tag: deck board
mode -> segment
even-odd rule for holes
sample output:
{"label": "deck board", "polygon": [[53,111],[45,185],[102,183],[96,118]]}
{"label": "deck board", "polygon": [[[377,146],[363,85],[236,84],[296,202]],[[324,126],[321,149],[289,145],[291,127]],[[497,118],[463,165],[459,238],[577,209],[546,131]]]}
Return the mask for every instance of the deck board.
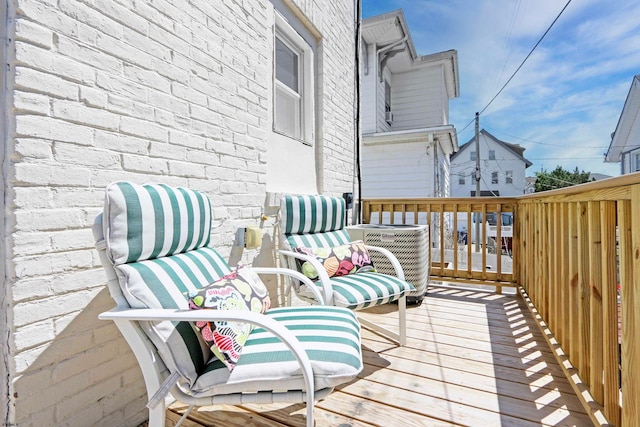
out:
{"label": "deck board", "polygon": [[[522,300],[517,295],[497,295],[491,292],[454,287],[432,286],[422,305],[408,307],[408,341],[406,347],[399,347],[369,330],[363,330],[363,351],[365,368],[357,379],[336,389],[328,398],[315,405],[316,426],[347,426],[360,427],[376,425],[409,427],[462,425],[479,426],[586,426],[592,424]],[[274,404],[270,405],[219,406],[199,408],[193,411],[186,426],[304,426],[304,404]],[[394,307],[376,307],[375,313],[368,311],[361,314],[393,327],[398,322]],[[172,427],[186,407],[176,403],[168,410],[167,425]]]}

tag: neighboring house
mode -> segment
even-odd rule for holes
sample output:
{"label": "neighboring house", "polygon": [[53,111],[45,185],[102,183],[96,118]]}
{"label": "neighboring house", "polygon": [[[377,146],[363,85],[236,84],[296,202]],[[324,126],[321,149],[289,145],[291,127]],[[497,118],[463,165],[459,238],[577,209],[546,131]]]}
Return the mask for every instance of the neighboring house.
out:
{"label": "neighboring house", "polygon": [[635,75],[633,80],[619,119],[615,130],[613,134],[609,148],[605,156],[605,162],[621,164],[621,174],[626,174],[640,171],[640,75]]}
{"label": "neighboring house", "polygon": [[363,20],[361,33],[362,37],[361,54],[361,122],[362,142],[361,149],[362,195],[366,197],[436,197],[449,195],[449,156],[459,148],[454,126],[449,123],[449,100],[459,96],[457,52],[453,50],[423,56],[417,55],[402,9]]}
{"label": "neighboring house", "polygon": [[[336,195],[353,191],[355,119],[355,3],[333,0],[281,0],[242,2],[204,1],[78,1],[23,0],[0,2],[2,81],[0,109],[2,210],[0,313],[0,378],[0,426],[137,426],[146,420],[146,393],[138,365],[113,323],[96,319],[98,314],[113,307],[91,234],[92,221],[102,209],[105,186],[112,181],[159,182],[205,191],[212,199],[214,228],[211,241],[232,264],[238,261],[274,265],[276,212],[280,193],[322,193]],[[263,248],[247,251],[234,244],[237,230],[250,225],[264,228]],[[279,302],[278,283],[271,284],[273,303]]]}
{"label": "neighboring house", "polygon": [[[527,186],[525,175],[525,170],[533,164],[523,156],[525,148],[502,141],[483,129],[479,132],[480,186],[480,196],[516,196],[525,194]],[[451,197],[467,197],[476,195],[476,147],[475,137],[461,146],[458,152],[451,156]]]}

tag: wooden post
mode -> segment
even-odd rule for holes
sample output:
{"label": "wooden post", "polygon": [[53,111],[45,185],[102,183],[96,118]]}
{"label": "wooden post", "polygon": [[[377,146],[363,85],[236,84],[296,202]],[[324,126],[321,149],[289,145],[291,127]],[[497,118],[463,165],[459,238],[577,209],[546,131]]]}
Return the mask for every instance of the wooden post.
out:
{"label": "wooden post", "polygon": [[622,426],[629,427],[640,425],[640,372],[640,314],[637,309],[640,305],[640,217],[637,212],[640,205],[640,184],[632,187],[630,203],[623,203],[619,209],[620,243],[621,298],[622,308],[622,391],[623,395],[622,418]]}
{"label": "wooden post", "polygon": [[602,325],[603,321],[602,292],[602,233],[600,219],[600,203],[591,201],[588,204],[589,252],[589,264],[590,306],[589,316],[590,340],[589,348],[590,354],[590,390],[594,398],[598,403],[602,404],[604,400],[603,379],[603,349],[602,347],[604,338]]}
{"label": "wooden post", "polygon": [[589,318],[590,308],[589,271],[589,234],[587,208],[587,203],[581,201],[578,205],[578,214],[579,218],[578,227],[578,301],[578,335],[579,337],[578,350],[580,357],[578,368],[582,379],[585,384],[590,384],[590,353],[589,349],[590,339],[590,316]]}
{"label": "wooden post", "polygon": [[616,240],[616,203],[612,201],[602,201],[600,205],[600,215],[602,235],[602,297],[603,341],[604,397],[603,403],[605,415],[612,425],[620,425],[619,383],[618,368],[618,352],[617,289]]}

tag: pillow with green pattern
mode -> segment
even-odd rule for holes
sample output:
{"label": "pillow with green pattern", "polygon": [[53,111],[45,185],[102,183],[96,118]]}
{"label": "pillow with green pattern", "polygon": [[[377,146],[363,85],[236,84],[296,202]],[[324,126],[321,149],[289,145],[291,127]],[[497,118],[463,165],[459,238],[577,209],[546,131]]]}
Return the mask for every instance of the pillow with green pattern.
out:
{"label": "pillow with green pattern", "polygon": [[[257,274],[250,267],[239,264],[235,270],[189,296],[189,308],[195,310],[205,309],[222,310],[243,310],[264,313],[270,308],[270,300],[267,289]],[[195,326],[211,349],[214,354],[232,371],[238,362],[244,345],[253,327],[250,323],[219,321],[197,321]]]}
{"label": "pillow with green pattern", "polygon": [[[315,257],[323,266],[329,277],[342,276],[359,272],[371,271],[375,271],[373,262],[363,241],[355,241],[340,246],[324,248],[318,248],[296,247],[294,250],[299,253]],[[299,270],[312,280],[318,280],[318,274],[316,270],[310,262],[301,260],[297,260]]]}

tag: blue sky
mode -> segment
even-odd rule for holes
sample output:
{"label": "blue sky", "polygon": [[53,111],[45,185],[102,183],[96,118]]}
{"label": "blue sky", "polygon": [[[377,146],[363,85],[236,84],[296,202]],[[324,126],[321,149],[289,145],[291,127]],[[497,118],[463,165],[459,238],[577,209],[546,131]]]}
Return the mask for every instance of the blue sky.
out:
{"label": "blue sky", "polygon": [[[619,164],[604,163],[603,159],[624,104],[634,75],[640,74],[640,3],[636,0],[573,0],[515,77],[480,117],[480,126],[504,141],[521,145],[526,148],[525,155],[533,164],[526,172],[529,177],[544,168],[549,171],[559,165],[572,171],[576,166],[581,170],[619,176]],[[474,128],[473,124],[462,130],[474,117],[476,111],[481,111],[510,77],[566,4],[563,0],[362,0],[362,14],[363,18],[403,8],[417,53],[423,55],[454,49],[458,52],[460,84],[460,97],[450,101],[450,122],[457,128],[460,145],[473,138]]]}

